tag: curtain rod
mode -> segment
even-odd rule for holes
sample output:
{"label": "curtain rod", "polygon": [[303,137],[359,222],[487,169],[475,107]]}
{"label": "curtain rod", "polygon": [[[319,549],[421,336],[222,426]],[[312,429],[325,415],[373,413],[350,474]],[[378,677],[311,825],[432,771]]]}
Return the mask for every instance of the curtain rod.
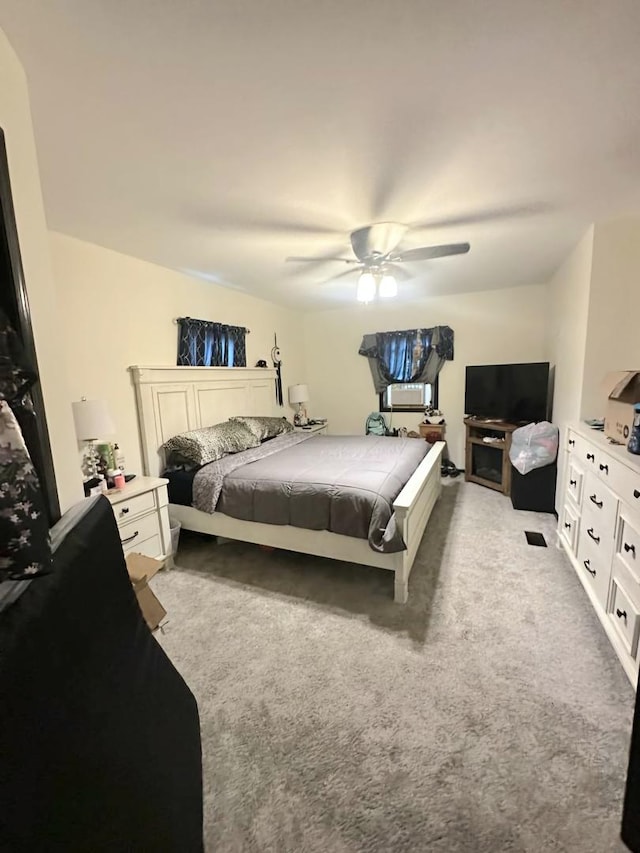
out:
{"label": "curtain rod", "polygon": [[[197,318],[183,317],[177,317],[179,318],[174,318],[172,322],[176,324],[184,320],[192,320]],[[216,321],[200,320],[198,322],[212,323]],[[250,334],[251,330],[245,327],[241,327],[245,329],[246,334]],[[234,325],[232,324],[220,324],[223,325]]]}

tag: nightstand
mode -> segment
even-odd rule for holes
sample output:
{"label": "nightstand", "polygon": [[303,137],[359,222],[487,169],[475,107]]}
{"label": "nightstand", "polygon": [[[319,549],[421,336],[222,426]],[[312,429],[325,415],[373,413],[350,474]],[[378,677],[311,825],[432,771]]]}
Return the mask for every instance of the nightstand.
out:
{"label": "nightstand", "polygon": [[324,423],[316,424],[309,425],[308,427],[294,427],[294,431],[315,434],[328,434],[328,423]]}
{"label": "nightstand", "polygon": [[168,505],[167,479],[138,476],[122,489],[111,489],[106,495],[112,505],[116,519],[125,556],[132,551],[165,561],[171,555],[171,546]]}
{"label": "nightstand", "polygon": [[421,423],[419,426],[420,435],[425,438],[428,443],[432,444],[438,441],[445,441],[445,436],[446,424],[437,424]]}

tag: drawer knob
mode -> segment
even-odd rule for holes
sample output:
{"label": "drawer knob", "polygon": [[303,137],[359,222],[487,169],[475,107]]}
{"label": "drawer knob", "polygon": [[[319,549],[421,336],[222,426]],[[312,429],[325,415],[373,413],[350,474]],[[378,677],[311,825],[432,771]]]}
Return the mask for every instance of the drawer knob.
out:
{"label": "drawer knob", "polygon": [[135,531],[132,535],[122,540],[121,541],[122,544],[126,544],[132,541],[139,535],[139,531]]}
{"label": "drawer knob", "polygon": [[595,461],[595,457],[594,454],[590,453],[587,453],[586,455],[586,459],[589,461],[593,462]]}
{"label": "drawer knob", "polygon": [[569,522],[564,522],[564,526],[566,529],[570,529],[571,527],[571,523]]}
{"label": "drawer knob", "polygon": [[598,495],[594,494],[590,496],[590,498],[591,502],[599,508],[603,508],[603,501],[599,501],[597,500],[597,496]]}
{"label": "drawer knob", "polygon": [[634,489],[633,495],[636,499],[640,498],[640,490],[636,489]]}
{"label": "drawer knob", "polygon": [[575,446],[575,440],[571,439],[569,439],[568,442],[569,446]]}
{"label": "drawer knob", "polygon": [[600,537],[595,535],[594,532],[593,528],[588,528],[587,532],[590,537],[594,541],[598,544],[600,543]]}
{"label": "drawer knob", "polygon": [[616,614],[618,618],[620,618],[624,619],[625,625],[627,621],[627,612],[618,608],[617,610],[616,608]]}
{"label": "drawer knob", "polygon": [[120,515],[125,515],[129,513],[130,512],[130,508],[126,507],[124,508],[122,508],[120,512]]}
{"label": "drawer knob", "polygon": [[625,552],[631,552],[635,560],[636,553],[635,555],[636,548],[635,550],[635,544],[629,544],[625,542],[624,544],[624,548]]}
{"label": "drawer knob", "polygon": [[599,466],[600,471],[604,471],[608,476],[609,471],[608,466],[608,464],[604,464],[600,463]]}
{"label": "drawer knob", "polygon": [[588,559],[583,561],[583,563],[585,567],[590,574],[595,577],[596,575],[596,570],[591,569],[590,566],[590,560]]}
{"label": "drawer knob", "polygon": [[577,484],[577,480],[573,479],[572,479],[568,482],[570,482],[570,486],[576,486]]}

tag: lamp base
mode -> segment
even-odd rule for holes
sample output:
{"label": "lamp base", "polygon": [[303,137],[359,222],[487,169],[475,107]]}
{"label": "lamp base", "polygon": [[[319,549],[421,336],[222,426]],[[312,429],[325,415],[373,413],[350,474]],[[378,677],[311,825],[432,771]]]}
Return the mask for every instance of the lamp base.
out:
{"label": "lamp base", "polygon": [[295,426],[303,426],[307,425],[308,421],[307,415],[302,403],[298,403],[298,411],[294,415],[293,421]]}

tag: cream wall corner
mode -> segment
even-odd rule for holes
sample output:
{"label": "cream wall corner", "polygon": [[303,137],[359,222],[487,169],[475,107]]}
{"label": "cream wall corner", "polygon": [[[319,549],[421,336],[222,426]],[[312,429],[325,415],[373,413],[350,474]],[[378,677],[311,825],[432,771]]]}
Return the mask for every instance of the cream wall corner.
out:
{"label": "cream wall corner", "polygon": [[596,224],[594,231],[593,250],[585,347],[584,373],[581,385],[582,392],[580,415],[584,418],[603,417],[606,403],[606,393],[602,382],[608,372],[629,369],[640,369],[640,335],[638,329],[638,319],[640,315],[640,217],[627,217]]}
{"label": "cream wall corner", "polygon": [[4,34],[0,31],[0,124],[5,134],[17,228],[34,335],[59,499],[62,512],[82,497],[81,473],[76,463],[77,448],[66,379],[63,340],[64,336],[51,268],[48,238],[30,110],[28,89],[23,69]]}
{"label": "cream wall corner", "polygon": [[[472,364],[547,361],[546,325],[547,321],[546,288],[543,284],[522,287],[423,299],[409,304],[395,303],[391,305],[380,303],[306,314],[304,319],[307,378],[311,399],[308,409],[311,415],[327,417],[330,421],[330,431],[335,434],[363,434],[366,416],[379,408],[377,396],[374,392],[367,359],[357,354],[364,333],[448,324],[455,332],[455,359],[446,363],[440,375],[440,406],[447,419],[447,439],[452,460],[460,467],[464,467],[464,397],[465,367]],[[393,416],[393,425],[416,429],[421,417],[417,413]]]}
{"label": "cream wall corner", "polygon": [[[142,473],[140,446],[134,392],[128,369],[131,365],[176,365],[178,329],[173,320],[179,316],[189,316],[245,326],[252,330],[247,339],[247,364],[252,367],[260,358],[272,365],[270,354],[276,331],[283,359],[283,380],[285,396],[288,385],[306,381],[301,316],[295,311],[126,255],[55,232],[50,232],[50,244],[55,278],[64,310],[64,350],[72,400],[95,397],[107,400],[117,431],[113,439],[120,443],[125,455],[127,471]],[[291,417],[294,411],[285,403],[282,414]]]}

